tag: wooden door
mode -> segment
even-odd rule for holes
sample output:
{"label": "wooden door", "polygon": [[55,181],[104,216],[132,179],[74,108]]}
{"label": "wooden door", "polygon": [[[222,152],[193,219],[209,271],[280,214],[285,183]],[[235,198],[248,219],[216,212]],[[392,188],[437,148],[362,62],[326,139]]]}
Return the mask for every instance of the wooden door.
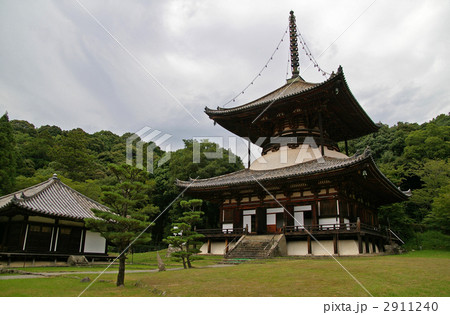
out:
{"label": "wooden door", "polygon": [[267,222],[266,217],[267,217],[265,208],[257,208],[256,211],[256,230],[257,234],[266,234],[267,232]]}

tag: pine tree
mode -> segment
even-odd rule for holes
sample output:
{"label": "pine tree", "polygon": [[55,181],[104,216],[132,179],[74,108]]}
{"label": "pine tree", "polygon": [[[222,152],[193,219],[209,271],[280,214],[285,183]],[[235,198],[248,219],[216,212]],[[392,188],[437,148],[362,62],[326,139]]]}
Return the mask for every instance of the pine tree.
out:
{"label": "pine tree", "polygon": [[166,237],[165,242],[171,245],[178,250],[171,255],[181,260],[185,269],[192,268],[192,256],[200,252],[199,246],[203,243],[198,240],[205,236],[196,232],[195,225],[200,222],[204,213],[198,210],[202,204],[202,200],[198,199],[193,199],[189,201],[181,201],[180,206],[188,211],[184,212],[182,217],[179,218],[178,222],[173,223],[171,231],[174,235]]}
{"label": "pine tree", "polygon": [[101,219],[86,219],[86,226],[93,231],[99,232],[108,242],[117,247],[120,254],[119,259],[119,271],[116,284],[119,286],[124,285],[125,273],[125,266],[127,251],[131,244],[135,245],[147,243],[151,240],[151,235],[149,230],[151,217],[158,213],[159,209],[149,203],[149,194],[151,191],[151,187],[148,183],[148,174],[144,171],[129,165],[124,164],[122,165],[110,165],[110,169],[116,179],[116,184],[112,186],[106,186],[102,187],[102,195],[101,199],[106,205],[110,207],[110,212],[105,212],[92,209],[97,217]]}
{"label": "pine tree", "polygon": [[16,158],[15,143],[13,134],[13,130],[6,112],[0,119],[0,195],[3,195],[12,192],[14,187],[16,171]]}

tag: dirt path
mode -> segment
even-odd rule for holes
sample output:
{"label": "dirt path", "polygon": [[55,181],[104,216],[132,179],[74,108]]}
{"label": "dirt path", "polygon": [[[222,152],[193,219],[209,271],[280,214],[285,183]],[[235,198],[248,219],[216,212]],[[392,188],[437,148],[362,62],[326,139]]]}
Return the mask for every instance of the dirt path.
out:
{"label": "dirt path", "polygon": [[[33,274],[20,274],[6,275],[0,276],[0,280],[22,279],[41,278],[49,277],[53,276],[72,275],[84,274],[83,275],[95,274],[97,275],[101,273],[97,271],[68,271],[66,272],[44,272]],[[150,270],[126,270],[126,274],[137,273],[149,273],[158,272],[158,269],[152,269]],[[229,267],[234,265],[228,265],[222,264],[224,265],[214,265],[201,267],[197,269],[206,268],[212,268]],[[108,271],[102,272],[105,274],[116,274],[119,272],[116,270],[114,271]],[[177,268],[171,268],[165,270],[167,271],[182,270],[184,268],[181,267]]]}

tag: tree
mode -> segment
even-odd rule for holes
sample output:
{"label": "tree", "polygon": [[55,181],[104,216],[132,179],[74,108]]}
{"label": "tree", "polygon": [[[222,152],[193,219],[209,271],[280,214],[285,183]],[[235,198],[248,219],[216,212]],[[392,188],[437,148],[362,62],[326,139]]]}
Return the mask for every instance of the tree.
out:
{"label": "tree", "polygon": [[85,219],[87,228],[100,233],[110,243],[117,247],[119,254],[119,271],[116,284],[119,286],[124,285],[125,273],[126,252],[131,245],[136,245],[150,242],[151,236],[149,230],[151,217],[158,213],[159,209],[149,203],[149,195],[151,192],[151,186],[148,180],[148,174],[144,171],[125,164],[121,165],[110,165],[109,168],[116,180],[115,185],[103,186],[101,199],[106,205],[110,207],[110,212],[106,212],[93,209],[92,210],[99,219]]}
{"label": "tree", "polygon": [[441,231],[446,234],[450,234],[450,184],[441,189],[441,194],[433,200],[432,207],[431,211],[424,220],[424,223],[430,227]]}
{"label": "tree", "polygon": [[65,172],[69,178],[79,181],[83,181],[89,178],[95,177],[95,173],[100,168],[96,168],[95,158],[87,147],[88,139],[88,134],[81,129],[78,128],[64,133],[58,140],[55,148],[53,151],[53,158],[56,163],[57,169]]}
{"label": "tree", "polygon": [[13,134],[13,129],[9,121],[7,113],[5,113],[0,119],[0,195],[3,195],[9,193],[13,190],[15,180],[16,166],[16,157],[15,144]]}
{"label": "tree", "polygon": [[193,199],[189,201],[184,200],[180,202],[180,206],[189,211],[185,211],[178,221],[172,224],[172,230],[173,236],[168,236],[164,241],[179,250],[171,254],[176,258],[182,260],[184,269],[192,268],[192,256],[200,252],[200,249],[196,247],[201,245],[200,239],[205,236],[196,232],[195,225],[201,221],[201,218],[204,213],[198,210],[202,204],[202,200],[198,199]]}

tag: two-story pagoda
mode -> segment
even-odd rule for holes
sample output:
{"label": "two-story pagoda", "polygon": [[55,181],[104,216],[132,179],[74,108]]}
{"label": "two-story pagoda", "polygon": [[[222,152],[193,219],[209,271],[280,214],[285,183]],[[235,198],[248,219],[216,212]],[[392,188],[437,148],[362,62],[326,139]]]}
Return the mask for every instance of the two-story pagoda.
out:
{"label": "two-story pagoda", "polygon": [[242,234],[270,235],[275,234],[284,235],[287,246],[279,252],[289,255],[324,255],[330,253],[345,255],[380,252],[387,241],[386,231],[380,230],[377,213],[379,206],[404,200],[408,197],[383,175],[374,162],[369,150],[349,157],[347,152],[340,152],[337,142],[352,140],[377,131],[378,127],[369,117],[352,94],[347,84],[341,67],[322,83],[307,83],[299,74],[299,66],[295,17],[291,11],[290,22],[292,76],[285,85],[258,99],[234,108],[205,109],[206,114],[215,122],[240,137],[245,137],[262,148],[262,156],[254,161],[247,169],[213,178],[176,182],[180,188],[188,187],[186,193],[219,204],[221,229],[204,231],[207,241],[202,248],[202,252],[220,254],[227,252],[231,241],[236,242]]}

